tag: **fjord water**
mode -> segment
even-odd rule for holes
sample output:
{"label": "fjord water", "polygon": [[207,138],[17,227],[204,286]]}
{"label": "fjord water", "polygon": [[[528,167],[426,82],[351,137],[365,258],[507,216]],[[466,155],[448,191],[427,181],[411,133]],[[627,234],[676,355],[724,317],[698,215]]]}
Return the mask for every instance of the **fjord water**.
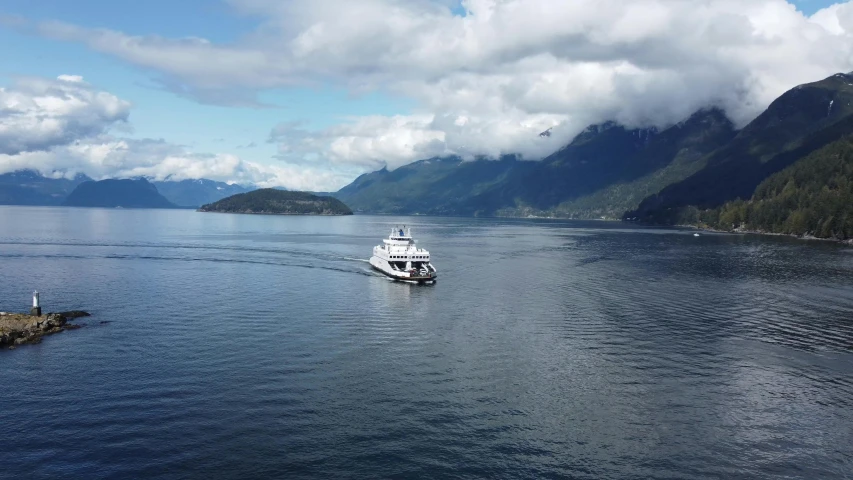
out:
{"label": "fjord water", "polygon": [[[849,478],[853,459],[853,249],[825,243],[759,236],[694,235],[688,231],[639,228],[618,223],[413,217],[296,217],[248,216],[177,211],[0,207],[0,310],[25,310],[35,288],[47,310],[85,309],[94,313],[84,328],[46,338],[43,343],[0,352],[0,478],[26,478],[499,477],[626,478]],[[371,272],[367,260],[372,247],[398,222],[410,225],[421,246],[430,249],[441,276],[435,286],[402,285]]]}

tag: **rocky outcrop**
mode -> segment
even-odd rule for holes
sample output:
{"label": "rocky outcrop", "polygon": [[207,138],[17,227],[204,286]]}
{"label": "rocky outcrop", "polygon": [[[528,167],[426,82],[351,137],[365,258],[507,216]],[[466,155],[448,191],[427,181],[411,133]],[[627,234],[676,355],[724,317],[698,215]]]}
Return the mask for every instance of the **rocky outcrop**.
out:
{"label": "rocky outcrop", "polygon": [[69,318],[77,318],[90,315],[81,311],[50,313],[40,316],[12,313],[0,313],[0,347],[8,347],[13,348],[18,345],[25,344],[39,343],[43,336],[64,331],[70,329],[78,328],[81,326],[67,323]]}

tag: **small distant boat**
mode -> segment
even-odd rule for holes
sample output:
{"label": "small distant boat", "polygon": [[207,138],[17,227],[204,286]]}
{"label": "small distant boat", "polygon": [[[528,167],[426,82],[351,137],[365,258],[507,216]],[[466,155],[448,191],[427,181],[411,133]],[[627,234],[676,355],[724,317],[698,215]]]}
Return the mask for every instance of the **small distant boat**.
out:
{"label": "small distant boat", "polygon": [[694,233],[693,235],[694,237],[698,237],[701,235],[698,233]]}
{"label": "small distant boat", "polygon": [[435,283],[437,276],[436,268],[431,264],[429,251],[415,247],[416,242],[411,235],[411,229],[404,228],[394,228],[388,238],[383,239],[383,244],[374,247],[370,263],[373,268],[392,278],[399,280],[418,283]]}

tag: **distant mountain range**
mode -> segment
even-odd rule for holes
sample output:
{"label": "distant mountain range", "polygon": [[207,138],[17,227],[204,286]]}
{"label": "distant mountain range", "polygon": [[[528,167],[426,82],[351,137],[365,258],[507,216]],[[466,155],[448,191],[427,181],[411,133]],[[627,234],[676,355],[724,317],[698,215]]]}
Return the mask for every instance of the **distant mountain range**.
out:
{"label": "distant mountain range", "polygon": [[507,216],[549,216],[573,218],[628,218],[652,223],[671,224],[691,220],[681,213],[715,208],[736,198],[749,199],[764,179],[853,131],[853,75],[838,74],[824,80],[794,88],[772,103],[768,109],[739,132],[719,109],[703,109],[682,122],[665,129],[627,129],[613,122],[590,126],[565,147],[540,161],[523,161],[512,155],[493,160],[464,161],[457,157],[430,158],[389,171],[385,169],[365,174],[334,194],[355,210],[372,213]]}
{"label": "distant mountain range", "polygon": [[[853,74],[838,74],[817,82],[799,86],[783,94],[753,121],[738,131],[721,110],[707,108],[668,128],[629,129],[613,122],[590,126],[574,138],[572,142],[541,161],[524,161],[514,155],[469,161],[456,157],[429,158],[392,170],[383,169],[362,175],[333,195],[357,212],[372,213],[486,216],[534,216],[625,219],[656,224],[702,224],[722,228],[743,228],[751,225],[766,231],[824,233],[845,239],[852,228],[853,209],[837,198],[845,198],[851,174],[849,164],[834,160],[838,154],[849,161],[853,145]],[[0,204],[43,205],[80,204],[200,207],[252,189],[203,179],[136,183],[132,191],[113,191],[114,183],[94,182],[83,174],[70,179],[46,176],[26,170],[0,175]],[[831,179],[832,184],[820,189],[820,179]],[[550,129],[540,134],[543,140],[553,134]],[[139,195],[135,203],[128,196]]]}
{"label": "distant mountain range", "polygon": [[0,175],[0,205],[61,205],[67,196],[80,184],[93,179],[83,175],[79,174],[70,180],[65,178],[48,178],[33,170],[22,170]]}
{"label": "distant mountain range", "polygon": [[236,194],[249,192],[254,189],[235,184],[230,184],[204,179],[196,180],[168,181],[160,181],[152,182],[159,192],[171,202],[179,206],[196,208]]}
{"label": "distant mountain range", "polygon": [[161,195],[153,184],[144,179],[109,179],[98,181],[87,181],[80,184],[73,190],[63,202],[63,206],[120,208],[177,208],[177,206]]}
{"label": "distant mountain range", "polygon": [[[0,175],[0,205],[31,205],[54,206],[65,204],[68,197],[77,187],[85,182],[92,182],[92,179],[85,175],[79,174],[72,179],[48,177],[33,170],[22,170]],[[197,180],[167,181],[145,182],[155,187],[158,194],[163,196],[173,206],[195,208],[235,194],[251,191],[252,188],[204,179]],[[80,201],[79,197],[71,203]],[[142,189],[136,193],[145,193]],[[126,203],[131,198],[124,198]],[[139,199],[145,203],[144,198]],[[96,187],[102,189],[107,187]]]}

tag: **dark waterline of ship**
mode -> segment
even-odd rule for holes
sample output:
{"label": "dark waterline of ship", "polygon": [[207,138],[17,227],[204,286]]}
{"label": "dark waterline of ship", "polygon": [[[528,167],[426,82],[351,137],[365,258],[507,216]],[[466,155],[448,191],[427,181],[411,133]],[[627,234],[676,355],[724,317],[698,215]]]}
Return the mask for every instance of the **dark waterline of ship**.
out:
{"label": "dark waterline of ship", "polygon": [[[853,463],[853,249],[825,243],[759,236],[693,235],[690,231],[647,229],[617,223],[405,217],[264,217],[173,211],[0,207],[0,311],[27,309],[32,290],[39,289],[44,309],[86,309],[93,313],[86,327],[46,338],[42,344],[0,351],[0,478],[483,478],[849,478]],[[394,223],[410,225],[420,245],[430,250],[441,279],[433,287],[396,283],[372,271],[366,259]]]}

